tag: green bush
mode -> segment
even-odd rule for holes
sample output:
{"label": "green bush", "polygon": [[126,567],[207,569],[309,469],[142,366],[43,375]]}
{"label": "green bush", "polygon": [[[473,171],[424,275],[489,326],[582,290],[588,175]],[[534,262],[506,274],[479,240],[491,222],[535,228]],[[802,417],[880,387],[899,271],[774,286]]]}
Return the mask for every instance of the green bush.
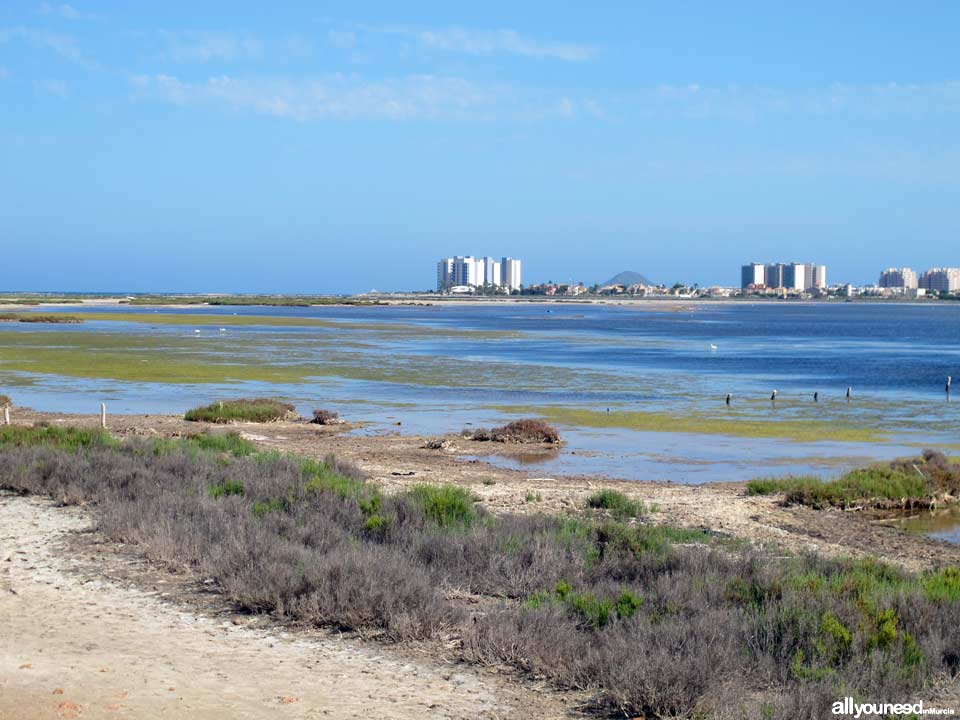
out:
{"label": "green bush", "polygon": [[221,483],[210,487],[208,492],[211,498],[216,499],[223,497],[235,495],[236,496],[244,496],[244,486],[242,482],[231,480],[226,480]]}
{"label": "green bush", "polygon": [[608,510],[618,517],[640,517],[650,511],[642,501],[630,499],[627,495],[619,491],[610,489],[602,489],[592,494],[587,500],[588,507]]}
{"label": "green bush", "polygon": [[214,402],[208,405],[194,408],[186,412],[184,416],[186,420],[199,422],[226,423],[241,421],[262,423],[288,419],[293,415],[295,409],[293,405],[274,398],[253,398],[251,399],[239,399]]}
{"label": "green bush", "polygon": [[426,516],[442,527],[470,526],[477,520],[478,516],[473,496],[467,491],[462,488],[450,485],[435,485],[421,484],[413,487],[409,492],[409,496],[421,509]]}

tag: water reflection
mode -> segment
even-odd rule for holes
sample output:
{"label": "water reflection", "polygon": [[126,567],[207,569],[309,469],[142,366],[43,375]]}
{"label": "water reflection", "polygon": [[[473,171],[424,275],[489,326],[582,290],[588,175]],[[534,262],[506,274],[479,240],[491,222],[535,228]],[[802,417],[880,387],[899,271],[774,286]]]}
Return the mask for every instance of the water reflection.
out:
{"label": "water reflection", "polygon": [[897,523],[899,527],[907,532],[926,535],[934,538],[941,539],[954,544],[960,544],[960,508],[949,508],[951,509],[928,512],[901,520]]}

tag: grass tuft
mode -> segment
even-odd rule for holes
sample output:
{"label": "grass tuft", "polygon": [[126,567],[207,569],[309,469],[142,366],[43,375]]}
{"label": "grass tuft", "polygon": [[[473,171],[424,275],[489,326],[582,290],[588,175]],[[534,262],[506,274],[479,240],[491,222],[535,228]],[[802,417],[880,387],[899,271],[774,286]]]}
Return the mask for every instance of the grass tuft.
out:
{"label": "grass tuft", "polygon": [[194,408],[186,412],[184,418],[189,421],[218,423],[243,422],[241,421],[263,423],[289,419],[296,413],[293,405],[274,398],[254,398],[252,399],[239,399],[214,402],[208,405]]}
{"label": "grass tuft", "polygon": [[639,517],[651,511],[641,500],[633,500],[622,492],[611,489],[600,489],[587,498],[587,506],[591,508],[609,510],[615,517]]}
{"label": "grass tuft", "polygon": [[467,491],[462,488],[450,485],[437,485],[421,484],[415,486],[409,491],[409,495],[427,517],[442,527],[466,527],[472,525],[479,517],[473,496]]}

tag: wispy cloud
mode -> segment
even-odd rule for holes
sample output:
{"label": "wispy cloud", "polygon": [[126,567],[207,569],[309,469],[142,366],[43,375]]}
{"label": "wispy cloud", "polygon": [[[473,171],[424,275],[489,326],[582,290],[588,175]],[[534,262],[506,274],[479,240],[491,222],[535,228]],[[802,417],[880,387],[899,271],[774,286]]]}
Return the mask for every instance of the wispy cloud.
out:
{"label": "wispy cloud", "polygon": [[376,81],[365,81],[355,77],[333,75],[314,80],[249,79],[226,76],[212,77],[200,83],[186,82],[169,74],[135,78],[135,85],[141,90],[155,94],[170,102],[181,105],[208,104],[303,122],[330,119],[377,119],[394,120],[481,117],[491,113],[506,93],[504,89],[478,86],[463,79],[422,75]]}
{"label": "wispy cloud", "polygon": [[508,29],[486,30],[459,28],[448,28],[393,31],[414,37],[422,44],[427,47],[476,55],[485,55],[497,53],[504,53],[539,59],[553,59],[573,62],[587,60],[595,54],[595,50],[588,45],[544,41],[525,36],[514,30]]}
{"label": "wispy cloud", "polygon": [[158,36],[162,47],[158,59],[180,63],[234,62],[240,60],[261,59],[263,52],[262,43],[254,34],[243,32],[221,31],[172,31],[160,30]]}
{"label": "wispy cloud", "polygon": [[534,120],[548,117],[569,118],[578,114],[581,104],[567,97],[557,100],[523,95],[507,85],[479,84],[457,77],[420,75],[374,80],[338,74],[307,80],[244,78],[221,75],[198,82],[187,81],[171,75],[136,76],[133,81],[138,94],[185,106],[206,105],[271,116],[300,122],[365,119],[397,121],[410,120],[464,120],[484,122],[505,118],[517,120]]}
{"label": "wispy cloud", "polygon": [[629,101],[642,114],[664,114],[677,115],[691,119],[719,119],[752,121],[771,116],[821,116],[844,114],[883,116],[953,114],[960,112],[960,80],[915,83],[835,84],[804,89],[784,89],[740,86],[708,87],[697,84],[677,85],[664,85],[632,95]]}
{"label": "wispy cloud", "polygon": [[79,47],[75,39],[70,35],[43,29],[20,26],[13,27],[0,27],[0,45],[13,41],[20,41],[37,48],[51,51],[69,61],[90,69],[95,69],[99,67],[98,63],[86,57]]}
{"label": "wispy cloud", "polygon": [[100,16],[80,11],[71,5],[66,3],[58,4],[51,4],[43,1],[38,8],[38,12],[43,15],[57,17],[69,20],[93,20],[100,19]]}
{"label": "wispy cloud", "polygon": [[598,49],[586,44],[545,40],[532,37],[511,29],[493,29],[454,27],[390,26],[340,22],[327,19],[333,27],[327,34],[328,43],[339,49],[352,49],[362,44],[365,37],[392,37],[426,49],[477,55],[505,54],[537,59],[558,60],[570,62],[586,61],[596,55]]}

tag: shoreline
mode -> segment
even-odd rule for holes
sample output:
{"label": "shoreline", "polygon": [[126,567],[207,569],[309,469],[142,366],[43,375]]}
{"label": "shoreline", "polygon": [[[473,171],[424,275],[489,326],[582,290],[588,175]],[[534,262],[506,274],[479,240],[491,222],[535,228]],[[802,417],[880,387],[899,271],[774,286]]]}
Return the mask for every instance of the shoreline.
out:
{"label": "shoreline", "polygon": [[[319,460],[330,453],[355,463],[386,492],[405,490],[418,483],[454,484],[470,490],[489,511],[500,514],[587,514],[586,499],[591,493],[604,488],[616,489],[659,510],[645,517],[650,522],[713,530],[763,546],[774,545],[792,553],[813,551],[828,556],[876,557],[914,571],[960,563],[960,545],[906,532],[889,524],[890,513],[783,506],[776,496],[747,496],[747,479],[691,485],[665,481],[620,479],[588,475],[544,474],[532,471],[499,467],[485,461],[484,457],[540,451],[539,447],[468,440],[457,435],[444,435],[449,445],[440,451],[423,447],[438,436],[404,435],[352,435],[353,425],[325,426],[288,422],[217,425],[184,421],[180,415],[109,415],[108,430],[120,437],[173,437],[204,432],[237,432],[260,447]],[[98,427],[97,416],[42,412],[18,408],[12,424],[31,425],[42,422],[63,426]]]}

